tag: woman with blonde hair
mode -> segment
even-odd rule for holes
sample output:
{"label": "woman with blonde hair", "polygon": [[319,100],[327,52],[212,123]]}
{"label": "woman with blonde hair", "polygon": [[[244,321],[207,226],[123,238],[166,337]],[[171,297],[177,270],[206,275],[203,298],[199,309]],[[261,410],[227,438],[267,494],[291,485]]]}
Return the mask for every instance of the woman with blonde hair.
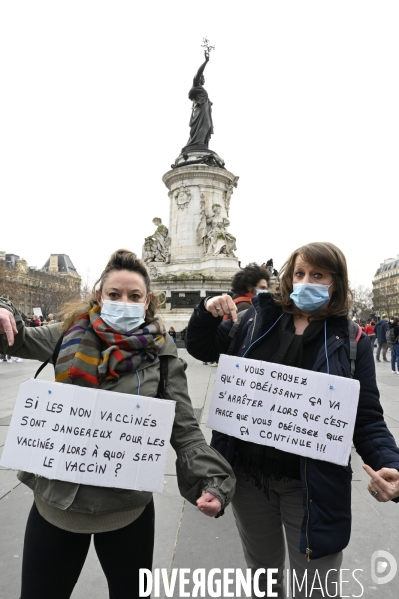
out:
{"label": "woman with blonde hair", "polygon": [[[237,478],[237,486],[232,505],[247,564],[254,572],[262,567],[267,571],[260,576],[259,590],[268,592],[268,569],[278,568],[277,583],[272,586],[278,597],[314,597],[336,596],[343,550],[349,542],[351,526],[351,467],[304,457],[268,446],[252,443],[214,431],[211,444],[232,464]],[[279,275],[279,294],[262,293],[252,298],[252,305],[242,317],[234,348],[234,355],[351,378],[351,367],[348,317],[351,295],[349,287],[346,261],[342,252],[334,244],[317,242],[304,245],[293,252],[284,265]],[[367,489],[379,502],[399,497],[399,483],[396,479],[399,467],[399,450],[383,419],[371,347],[366,335],[362,334],[358,340],[354,376],[360,383],[360,394],[353,439],[357,452],[371,468],[365,467],[372,478]],[[220,353],[227,353],[231,343],[230,331],[237,318],[237,307],[228,295],[203,299],[195,309],[188,326],[186,338],[188,352],[198,359],[206,361],[217,360]],[[300,581],[307,580],[302,589],[297,588],[284,591],[285,548],[284,531],[288,548],[290,567]],[[317,574],[317,588],[308,592]],[[227,322],[221,322],[226,314],[231,317]]]}
{"label": "woman with blonde hair", "polygon": [[[231,499],[235,485],[235,478],[229,465],[216,451],[207,445],[195,418],[187,390],[184,361],[178,358],[175,345],[156,314],[156,302],[150,287],[150,279],[144,263],[128,250],[119,250],[113,254],[94,288],[90,300],[69,306],[63,323],[37,328],[25,328],[19,313],[9,300],[0,297],[0,349],[16,356],[44,361],[53,358],[57,382],[126,393],[175,400],[176,410],[170,442],[177,453],[176,467],[178,483],[181,494],[208,516],[218,516]],[[152,494],[148,492],[82,485],[39,477],[29,472],[19,472],[19,479],[34,491],[34,501],[27,523],[24,545],[21,599],[66,599],[70,597],[84,563],[93,534],[95,548],[108,582],[110,599],[131,599],[139,597],[139,568],[151,569],[154,538],[154,508]]]}

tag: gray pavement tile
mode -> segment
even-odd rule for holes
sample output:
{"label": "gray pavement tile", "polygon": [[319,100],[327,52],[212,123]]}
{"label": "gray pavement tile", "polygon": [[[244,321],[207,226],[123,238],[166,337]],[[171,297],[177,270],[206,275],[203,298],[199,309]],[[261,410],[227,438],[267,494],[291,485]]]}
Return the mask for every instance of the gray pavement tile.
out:
{"label": "gray pavement tile", "polygon": [[385,413],[384,414],[384,419],[389,429],[399,427],[399,419],[391,418],[393,417],[389,416]]}
{"label": "gray pavement tile", "polygon": [[[20,484],[17,478],[17,471],[8,469],[0,468],[0,500],[5,496],[17,486]],[[1,513],[0,518],[2,522],[3,518]]]}
{"label": "gray pavement tile", "polygon": [[27,518],[29,512],[33,501],[33,494],[28,488],[20,483],[15,489],[0,501],[1,523],[0,564],[0,570],[7,575],[2,574],[0,581],[0,598],[9,599],[19,597],[24,531]]}
{"label": "gray pavement tile", "polygon": [[90,547],[82,572],[71,596],[71,599],[106,599],[108,596],[108,587],[106,579],[101,567],[95,551],[94,545],[92,540]]}
{"label": "gray pavement tile", "polygon": [[399,420],[399,401],[398,403],[390,402],[382,402],[384,411],[384,415],[386,415],[395,420]]}
{"label": "gray pavement tile", "polygon": [[[246,566],[239,537],[231,508],[227,508],[224,516],[215,520],[204,516],[199,510],[190,504],[186,503],[179,533],[179,539],[173,563],[173,568],[188,568],[192,570],[204,567],[207,573],[213,568],[240,568],[245,570]],[[175,592],[173,597],[178,598],[179,594]],[[193,587],[188,585],[187,590]]]}
{"label": "gray pavement tile", "polygon": [[8,427],[11,421],[12,415],[12,413],[10,416],[4,417],[0,419],[0,426],[6,426]]}
{"label": "gray pavement tile", "polygon": [[5,440],[8,432],[8,426],[0,426],[0,447],[1,447],[5,444]]}
{"label": "gray pavement tile", "polygon": [[1,385],[0,390],[0,401],[12,397],[16,398],[20,384],[21,381],[22,381],[22,377],[21,380],[17,383],[12,382],[14,383],[11,385],[6,386]]}
{"label": "gray pavement tile", "polygon": [[378,377],[378,385],[380,392],[384,394],[387,393],[391,393],[394,397],[399,391],[399,375],[395,375],[390,373],[389,377],[387,376],[382,377]]}
{"label": "gray pavement tile", "polygon": [[194,408],[194,415],[197,420],[197,422],[201,422],[201,417],[203,409],[202,407],[198,408]]}
{"label": "gray pavement tile", "polygon": [[201,423],[200,426],[202,432],[208,444],[211,442],[212,434],[212,430],[206,426],[206,423]]}
{"label": "gray pavement tile", "polygon": [[8,400],[4,400],[4,402],[0,402],[0,416],[1,418],[5,417],[10,414],[13,410],[15,403],[15,399],[13,398],[9,398]]}
{"label": "gray pavement tile", "polygon": [[394,374],[390,371],[382,375],[378,375],[379,386],[385,393],[389,388],[394,392],[395,390],[398,391],[399,381],[399,376]]}
{"label": "gray pavement tile", "polygon": [[155,510],[155,540],[154,559],[153,568],[167,568],[169,571],[172,566],[179,534],[179,529],[182,517],[188,504],[180,497],[154,494]]}
{"label": "gray pavement tile", "polygon": [[172,447],[173,446],[169,445],[167,456],[165,471],[165,475],[176,475],[176,468],[175,464],[176,460],[176,453]]}

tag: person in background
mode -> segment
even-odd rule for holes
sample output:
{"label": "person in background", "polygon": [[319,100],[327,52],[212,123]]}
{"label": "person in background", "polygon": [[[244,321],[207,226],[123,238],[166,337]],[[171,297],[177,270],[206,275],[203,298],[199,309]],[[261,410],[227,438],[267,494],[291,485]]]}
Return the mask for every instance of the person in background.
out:
{"label": "person in background", "polygon": [[[231,501],[247,564],[253,573],[263,569],[259,577],[259,589],[267,593],[269,569],[277,568],[277,583],[272,586],[278,597],[317,598],[335,596],[343,557],[343,550],[349,542],[351,530],[351,490],[352,470],[350,464],[343,466],[330,462],[302,456],[266,445],[262,445],[213,431],[212,444],[232,465],[237,479],[236,493]],[[300,247],[291,254],[279,273],[280,293],[262,293],[252,299],[252,305],[242,317],[233,352],[236,356],[269,362],[351,379],[350,343],[349,334],[351,328],[348,317],[351,301],[346,260],[341,250],[331,243],[314,242]],[[353,439],[356,450],[365,462],[364,468],[371,477],[369,492],[378,502],[399,498],[399,449],[384,420],[376,381],[375,366],[369,340],[362,333],[357,344],[357,355],[353,378],[361,383]],[[226,353],[231,344],[230,331],[238,318],[236,305],[228,295],[202,299],[194,310],[187,329],[187,351],[198,360],[213,360]],[[295,570],[298,580],[318,580],[317,589],[301,588],[299,592],[284,592],[284,574],[286,545],[289,553],[290,571]],[[223,322],[224,314],[232,318]]]}
{"label": "person in background", "polygon": [[[176,452],[177,483],[181,494],[204,514],[213,517],[220,516],[234,493],[235,477],[230,466],[219,453],[207,445],[194,414],[188,393],[184,361],[178,357],[176,348],[156,314],[157,303],[150,288],[150,278],[144,263],[131,252],[121,249],[112,255],[101,276],[95,284],[90,298],[65,306],[65,322],[38,328],[25,328],[18,311],[7,298],[0,298],[0,351],[9,347],[12,355],[45,361],[54,356],[54,350],[62,337],[62,342],[55,364],[56,383],[173,400],[177,403],[170,441]],[[85,561],[92,539],[109,586],[109,597],[113,599],[134,599],[139,597],[139,569],[144,568],[151,570],[154,539],[154,504],[151,492],[70,483],[35,475],[29,472],[20,472],[17,477],[34,492],[34,500],[26,527],[23,555],[21,599],[68,599],[72,593]],[[167,365],[167,376],[161,381],[161,362]]]}
{"label": "person in background", "polygon": [[268,269],[255,263],[251,263],[237,272],[232,281],[231,288],[233,295],[233,301],[237,307],[237,312],[248,309],[250,307],[252,298],[256,295],[263,292],[267,292],[270,278],[270,273]]}
{"label": "person in background", "polygon": [[[392,373],[399,375],[399,322],[398,318],[395,318],[392,323],[389,324],[389,329],[393,329],[393,333],[394,341],[391,345],[391,365]],[[396,364],[396,370],[394,369]]]}
{"label": "person in background", "polygon": [[169,334],[172,338],[175,344],[176,344],[176,332],[174,328],[175,327],[170,327],[169,331],[168,332]]}
{"label": "person in background", "polygon": [[387,352],[387,347],[386,332],[388,329],[388,325],[389,319],[388,315],[383,315],[382,319],[379,320],[375,325],[374,331],[376,335],[377,343],[376,361],[378,362],[382,361],[380,360],[381,348],[382,350],[382,357],[383,361],[388,362],[388,360],[386,356]]}
{"label": "person in background", "polygon": [[33,315],[30,320],[29,327],[37,327],[41,326],[41,322],[38,316],[37,315]]}
{"label": "person in background", "polygon": [[375,324],[376,324],[374,320],[371,320],[370,323],[365,326],[363,330],[364,330],[365,334],[369,337],[371,344],[372,350],[374,350],[374,343],[376,336],[375,331],[374,333]]}

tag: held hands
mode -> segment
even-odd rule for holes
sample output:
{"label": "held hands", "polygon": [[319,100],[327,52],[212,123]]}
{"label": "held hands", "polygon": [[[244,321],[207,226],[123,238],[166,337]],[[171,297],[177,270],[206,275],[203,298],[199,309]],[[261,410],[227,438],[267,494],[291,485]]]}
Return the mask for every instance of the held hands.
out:
{"label": "held hands", "polygon": [[12,346],[14,342],[14,337],[18,332],[13,314],[8,310],[0,307],[0,334],[2,333],[6,334],[7,338],[8,345]]}
{"label": "held hands", "polygon": [[370,467],[365,464],[364,463],[363,468],[371,478],[367,488],[377,501],[382,502],[386,502],[399,496],[399,474],[398,470],[391,468],[383,468],[376,472]]}
{"label": "held hands", "polygon": [[221,296],[218,296],[208,299],[206,303],[206,310],[210,312],[214,317],[223,317],[225,314],[232,318],[233,322],[237,322],[237,308],[233,301],[229,295],[225,295]]}
{"label": "held hands", "polygon": [[211,517],[215,517],[221,509],[221,503],[219,499],[212,494],[207,492],[203,491],[201,496],[196,502],[197,505],[200,511],[206,515]]}

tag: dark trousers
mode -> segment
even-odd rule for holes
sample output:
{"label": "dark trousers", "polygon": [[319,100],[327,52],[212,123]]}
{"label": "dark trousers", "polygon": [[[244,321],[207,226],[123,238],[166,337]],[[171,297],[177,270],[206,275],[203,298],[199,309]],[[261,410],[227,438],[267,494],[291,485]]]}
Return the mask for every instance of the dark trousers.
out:
{"label": "dark trousers", "polygon": [[[80,574],[88,552],[92,535],[65,531],[47,522],[39,513],[34,503],[28,519],[25,535],[23,557],[21,599],[69,599]],[[96,552],[108,582],[109,599],[135,599],[139,597],[139,568],[152,569],[154,537],[154,505],[152,500],[139,518],[129,525],[115,531],[93,534]]]}

